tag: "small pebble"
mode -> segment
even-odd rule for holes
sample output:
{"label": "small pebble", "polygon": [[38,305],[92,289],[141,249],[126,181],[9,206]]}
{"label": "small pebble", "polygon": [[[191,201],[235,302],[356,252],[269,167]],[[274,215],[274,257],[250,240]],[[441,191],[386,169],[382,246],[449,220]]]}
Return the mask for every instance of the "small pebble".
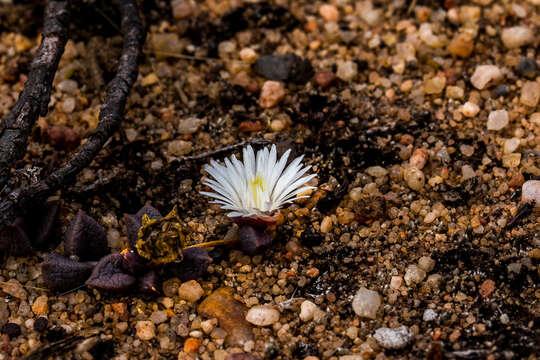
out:
{"label": "small pebble", "polygon": [[490,296],[496,288],[496,285],[494,281],[490,279],[487,279],[481,284],[479,289],[479,293],[482,298],[486,298]]}
{"label": "small pebble", "polygon": [[62,108],[64,112],[68,113],[72,113],[75,109],[76,105],[76,101],[75,98],[71,97],[67,97],[62,103]]}
{"label": "small pebble", "polygon": [[358,67],[356,63],[352,61],[339,61],[337,67],[337,72],[336,74],[338,78],[344,81],[351,81],[355,79],[357,75],[358,71]]}
{"label": "small pebble", "polygon": [[9,322],[3,325],[1,332],[7,335],[11,339],[17,337],[22,334],[21,333],[21,329],[19,325],[15,323]]}
{"label": "small pebble", "polygon": [[266,326],[271,325],[279,321],[280,316],[280,312],[272,307],[267,305],[258,305],[249,309],[249,310],[246,316],[246,320],[251,323],[257,326]]}
{"label": "small pebble", "polygon": [[240,51],[239,55],[242,61],[244,61],[250,64],[252,64],[256,62],[258,57],[258,55],[253,49],[249,48],[244,48]]}
{"label": "small pebble", "polygon": [[57,88],[61,91],[68,94],[73,95],[77,89],[78,88],[78,84],[75,80],[67,79],[58,83]]}
{"label": "small pebble", "polygon": [[460,145],[460,151],[464,156],[469,157],[473,155],[474,153],[474,147],[470,145],[462,144],[464,145]]}
{"label": "small pebble", "polygon": [[187,154],[191,152],[192,150],[192,143],[188,141],[180,140],[174,140],[168,143],[168,152],[170,155],[177,156],[182,156]]}
{"label": "small pebble", "polygon": [[366,171],[369,175],[377,178],[380,177],[382,177],[388,174],[388,171],[384,168],[380,166],[373,166],[368,168],[367,167]]}
{"label": "small pebble", "polygon": [[392,276],[390,283],[390,287],[395,290],[399,290],[403,283],[403,277],[399,276]]}
{"label": "small pebble", "polygon": [[536,208],[540,208],[540,180],[527,180],[522,186],[522,199],[521,197],[522,202],[534,202]]}
{"label": "small pebble", "polygon": [[353,298],[352,305],[354,311],[358,316],[370,319],[375,319],[378,310],[381,304],[381,299],[378,292],[367,289],[365,287],[361,287]]}
{"label": "small pebble", "polygon": [[204,291],[199,283],[195,280],[190,280],[180,285],[178,292],[179,297],[184,300],[191,302],[197,302],[201,298],[204,293]]}
{"label": "small pebble", "polygon": [[139,132],[135,129],[131,128],[127,128],[124,132],[125,132],[126,138],[129,142],[134,142],[139,134]]}
{"label": "small pebble", "polygon": [[316,74],[314,78],[315,83],[322,88],[325,89],[334,83],[336,79],[336,75],[333,73],[329,71],[324,71]]}
{"label": "small pebble", "polygon": [[419,260],[418,262],[418,266],[423,270],[426,272],[430,272],[434,269],[435,265],[435,260],[428,256],[422,256]]}
{"label": "small pebble", "polygon": [[324,314],[324,313],[317,305],[312,302],[308,300],[304,300],[306,301],[303,301],[300,307],[300,312],[299,316],[302,321],[307,322],[313,320],[318,321]]}
{"label": "small pebble", "polygon": [[405,170],[405,180],[408,186],[412,189],[416,191],[420,191],[423,189],[425,182],[425,177],[422,171],[419,169],[415,167],[410,167]]}
{"label": "small pebble", "polygon": [[20,282],[15,279],[10,279],[6,282],[4,282],[0,284],[2,291],[14,297],[22,300],[26,300],[28,295],[26,291],[23,287]]}
{"label": "small pebble", "polygon": [[437,319],[437,312],[432,309],[426,309],[424,312],[423,317],[423,321],[428,322],[429,322],[433,321]]}
{"label": "small pebble", "polygon": [[394,350],[401,349],[407,346],[414,338],[414,334],[404,326],[400,326],[402,327],[391,329],[393,328],[380,328],[376,330],[373,336],[379,345],[386,349],[390,349]]}
{"label": "small pebble", "polygon": [[338,9],[334,6],[329,4],[323,4],[319,9],[319,14],[323,17],[325,21],[330,22],[335,22],[339,20],[339,13]]}
{"label": "small pebble", "polygon": [[332,226],[332,218],[329,216],[325,216],[321,222],[320,226],[320,230],[323,234],[327,233],[331,230]]}
{"label": "small pebble", "polygon": [[37,297],[33,304],[32,305],[32,310],[35,315],[43,315],[47,314],[49,310],[48,303],[48,298],[46,295],[42,295],[38,297]]}
{"label": "small pebble", "polygon": [[160,311],[155,311],[151,314],[150,319],[153,323],[157,325],[166,321],[167,321],[168,317],[167,312],[162,310]]}
{"label": "small pebble", "polygon": [[505,46],[510,49],[520,47],[526,45],[531,44],[534,40],[535,35],[532,29],[526,26],[515,26],[508,28],[504,28],[501,33],[501,39]]}
{"label": "small pebble", "polygon": [[192,14],[193,10],[193,6],[191,1],[189,0],[172,0],[171,3],[172,12],[175,19],[183,19],[188,17]]}
{"label": "small pebble", "polygon": [[473,168],[469,165],[463,165],[461,169],[462,175],[462,181],[467,180],[476,176],[476,174]]}
{"label": "small pebble", "polygon": [[493,65],[478,65],[476,68],[474,73],[471,78],[471,82],[474,87],[480,90],[484,89],[487,85],[497,81],[501,79],[503,75],[501,71],[497,66]]}
{"label": "small pebble", "polygon": [[210,319],[201,322],[201,328],[205,334],[209,334],[214,330],[217,323],[218,322],[214,319]]}
{"label": "small pebble", "polygon": [[504,154],[502,157],[502,163],[504,167],[509,168],[513,168],[518,167],[521,161],[521,153],[512,153],[508,154]]}
{"label": "small pebble", "polygon": [[404,279],[407,285],[409,286],[420,283],[421,282],[425,279],[426,275],[426,271],[420,268],[419,266],[415,265],[409,265],[404,276]]}
{"label": "small pebble", "polygon": [[48,325],[48,319],[44,317],[38,317],[34,322],[34,329],[35,331],[40,333],[45,331],[47,329]]}
{"label": "small pebble", "polygon": [[471,102],[466,102],[461,108],[461,112],[466,116],[471,118],[476,116],[480,110],[480,108],[475,103]]}
{"label": "small pebble", "polygon": [[443,279],[441,275],[439,274],[430,274],[425,282],[427,286],[432,289],[439,289],[440,286]]}
{"label": "small pebble", "polygon": [[261,89],[259,101],[260,106],[264,108],[269,108],[273,107],[279,103],[283,99],[285,95],[285,89],[283,83],[276,81],[269,80],[265,81]]}
{"label": "small pebble", "polygon": [[521,93],[520,102],[525,105],[531,107],[536,107],[539,102],[540,98],[540,84],[535,81],[528,81],[522,86]]}
{"label": "small pebble", "polygon": [[153,322],[151,321],[137,321],[136,326],[136,335],[139,339],[144,340],[150,340],[154,338],[155,336],[155,326]]}
{"label": "small pebble", "polygon": [[178,291],[181,281],[177,278],[170,278],[172,279],[165,280],[162,285],[163,292],[165,296],[169,297],[173,297],[177,295],[178,295]]}
{"label": "small pebble", "polygon": [[458,86],[447,86],[446,89],[446,96],[453,99],[463,99],[464,97],[464,89]]}
{"label": "small pebble", "polygon": [[536,77],[537,73],[538,66],[535,60],[531,58],[521,58],[517,65],[517,70],[518,74],[525,77],[529,79],[533,79]]}
{"label": "small pebble", "polygon": [[194,338],[187,338],[184,344],[183,351],[186,353],[194,353],[198,352],[200,345],[200,343],[198,339]]}
{"label": "small pebble", "polygon": [[419,148],[414,151],[409,160],[409,167],[416,168],[420,170],[423,169],[426,163],[428,158],[428,154],[425,148]]}
{"label": "small pebble", "polygon": [[424,82],[424,93],[427,94],[438,94],[442,93],[446,85],[446,77],[444,76],[435,76],[435,77],[428,79]]}
{"label": "small pebble", "polygon": [[488,117],[487,126],[488,131],[489,130],[498,131],[504,129],[509,123],[509,116],[507,111],[505,110],[497,110],[490,112],[490,113]]}
{"label": "small pebble", "polygon": [[492,97],[496,99],[502,96],[503,97],[509,94],[510,90],[510,87],[506,84],[500,84],[494,89],[492,93]]}
{"label": "small pebble", "polygon": [[299,84],[304,84],[312,78],[313,74],[313,67],[309,59],[300,57],[291,52],[284,55],[266,55],[262,56],[257,59],[255,68],[257,73],[268,80],[282,82],[293,82]]}
{"label": "small pebble", "polygon": [[150,86],[155,84],[159,82],[159,80],[158,76],[154,73],[150,73],[141,80],[141,85],[144,86]]}
{"label": "small pebble", "polygon": [[513,137],[515,138],[506,139],[504,143],[503,152],[506,154],[512,153],[515,151],[516,151],[520,144],[520,140],[521,139]]}
{"label": "small pebble", "polygon": [[459,33],[452,39],[447,47],[447,50],[451,55],[463,58],[468,58],[474,50],[474,38],[468,33]]}
{"label": "small pebble", "polygon": [[177,128],[178,132],[183,135],[187,134],[191,134],[196,133],[203,121],[201,119],[194,117],[190,117],[185,119],[180,120],[179,124]]}

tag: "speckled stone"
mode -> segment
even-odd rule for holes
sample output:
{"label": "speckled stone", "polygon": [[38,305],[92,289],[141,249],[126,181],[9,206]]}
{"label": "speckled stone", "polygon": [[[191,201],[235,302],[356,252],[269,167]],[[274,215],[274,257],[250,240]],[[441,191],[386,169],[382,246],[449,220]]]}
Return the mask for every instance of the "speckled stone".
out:
{"label": "speckled stone", "polygon": [[378,310],[381,304],[381,299],[378,292],[367,289],[365,287],[361,287],[356,294],[353,299],[352,306],[354,311],[358,316],[370,319],[375,319]]}

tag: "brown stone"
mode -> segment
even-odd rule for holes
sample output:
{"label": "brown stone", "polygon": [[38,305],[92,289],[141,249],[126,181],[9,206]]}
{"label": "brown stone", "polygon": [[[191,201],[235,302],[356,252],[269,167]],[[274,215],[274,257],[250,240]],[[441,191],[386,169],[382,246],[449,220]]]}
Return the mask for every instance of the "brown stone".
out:
{"label": "brown stone", "polygon": [[200,345],[200,343],[198,339],[194,338],[187,338],[184,344],[183,351],[186,353],[194,353],[198,352]]}
{"label": "brown stone", "polygon": [[481,285],[479,291],[480,295],[482,298],[486,298],[490,296],[492,292],[496,289],[496,285],[494,281],[490,279],[486,279]]}
{"label": "brown stone", "polygon": [[514,174],[510,180],[508,184],[509,186],[513,188],[517,188],[522,186],[524,182],[524,177],[521,173],[517,172],[519,173]]}
{"label": "brown stone", "polygon": [[336,77],[334,73],[329,71],[324,71],[316,74],[314,79],[316,84],[322,88],[324,88],[323,89],[328,87],[334,83],[336,79]]}
{"label": "brown stone", "polygon": [[264,129],[264,126],[258,121],[255,122],[251,121],[244,121],[239,124],[239,130],[243,132],[253,132],[260,131]]}
{"label": "brown stone", "polygon": [[219,327],[226,331],[228,335],[226,339],[227,343],[231,346],[241,346],[248,341],[254,341],[254,336],[252,327],[245,319],[247,312],[246,306],[234,299],[232,295],[234,289],[228,288],[221,288],[216,290],[201,302],[197,309],[200,314],[209,318],[217,318],[219,322]]}
{"label": "brown stone", "polygon": [[127,304],[122,302],[120,303],[115,303],[111,305],[112,309],[119,319],[123,321],[127,321],[129,316]]}
{"label": "brown stone", "polygon": [[470,56],[474,48],[474,39],[470,34],[466,33],[462,33],[455,36],[448,45],[447,50],[451,55],[457,56],[462,58],[466,58]]}
{"label": "brown stone", "polygon": [[231,354],[226,357],[225,360],[261,360],[261,359],[258,355],[246,353],[234,353],[236,354]]}
{"label": "brown stone", "polygon": [[48,304],[48,298],[46,295],[42,295],[37,298],[36,299],[32,305],[32,310],[35,315],[43,315],[48,314],[49,309]]}
{"label": "brown stone", "polygon": [[20,282],[15,279],[11,279],[6,282],[5,282],[0,285],[3,292],[12,296],[19,299],[26,300],[28,295],[26,291],[23,287]]}

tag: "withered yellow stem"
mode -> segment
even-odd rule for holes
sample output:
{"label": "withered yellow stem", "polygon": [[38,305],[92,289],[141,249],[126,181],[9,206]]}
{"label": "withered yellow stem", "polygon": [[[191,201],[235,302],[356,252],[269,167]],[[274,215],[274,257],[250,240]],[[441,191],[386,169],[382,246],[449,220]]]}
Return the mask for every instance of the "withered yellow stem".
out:
{"label": "withered yellow stem", "polygon": [[187,246],[182,249],[185,250],[191,248],[197,248],[197,247],[201,248],[205,248],[223,245],[226,245],[235,243],[239,240],[235,239],[230,239],[232,240],[221,240],[213,241],[197,244]]}

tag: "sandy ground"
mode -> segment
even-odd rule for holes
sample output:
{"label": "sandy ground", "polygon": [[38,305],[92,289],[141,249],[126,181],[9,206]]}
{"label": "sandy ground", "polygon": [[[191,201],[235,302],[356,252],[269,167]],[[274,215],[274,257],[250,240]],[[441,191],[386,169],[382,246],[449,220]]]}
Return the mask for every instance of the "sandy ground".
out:
{"label": "sandy ground", "polygon": [[[460,359],[536,359],[540,350],[539,314],[540,228],[534,203],[525,209],[523,200],[538,199],[540,172],[540,81],[539,60],[540,1],[536,0],[414,1],[277,1],[268,3],[236,0],[188,1],[141,1],[148,35],[139,78],[131,93],[122,126],[88,169],[79,175],[74,185],[57,194],[62,200],[57,229],[51,243],[27,257],[7,257],[0,269],[0,359],[17,359],[50,345],[51,358],[96,359],[339,359],[399,358]],[[39,265],[46,253],[63,253],[63,231],[80,208],[104,227],[112,253],[128,247],[124,216],[149,203],[165,215],[176,205],[192,244],[233,236],[237,229],[224,212],[199,194],[204,163],[241,151],[222,152],[212,157],[188,158],[256,138],[276,144],[281,152],[289,148],[318,174],[311,197],[282,210],[278,226],[268,230],[274,240],[269,250],[251,257],[234,248],[215,248],[207,272],[195,281],[181,281],[182,275],[161,271],[158,295],[145,295],[135,290],[110,295],[84,286],[61,296],[44,288]],[[69,42],[57,73],[48,116],[39,120],[23,163],[45,172],[61,164],[96,125],[105,84],[112,78],[122,45],[114,6],[99,1],[76,4]],[[9,4],[0,4],[0,114],[4,118],[19,95],[37,43],[43,4]],[[65,339],[76,348],[69,353],[57,341]],[[265,321],[244,320],[247,311]],[[529,210],[512,222],[519,210]],[[290,53],[297,56],[265,58]],[[523,184],[533,188],[522,194]]]}

